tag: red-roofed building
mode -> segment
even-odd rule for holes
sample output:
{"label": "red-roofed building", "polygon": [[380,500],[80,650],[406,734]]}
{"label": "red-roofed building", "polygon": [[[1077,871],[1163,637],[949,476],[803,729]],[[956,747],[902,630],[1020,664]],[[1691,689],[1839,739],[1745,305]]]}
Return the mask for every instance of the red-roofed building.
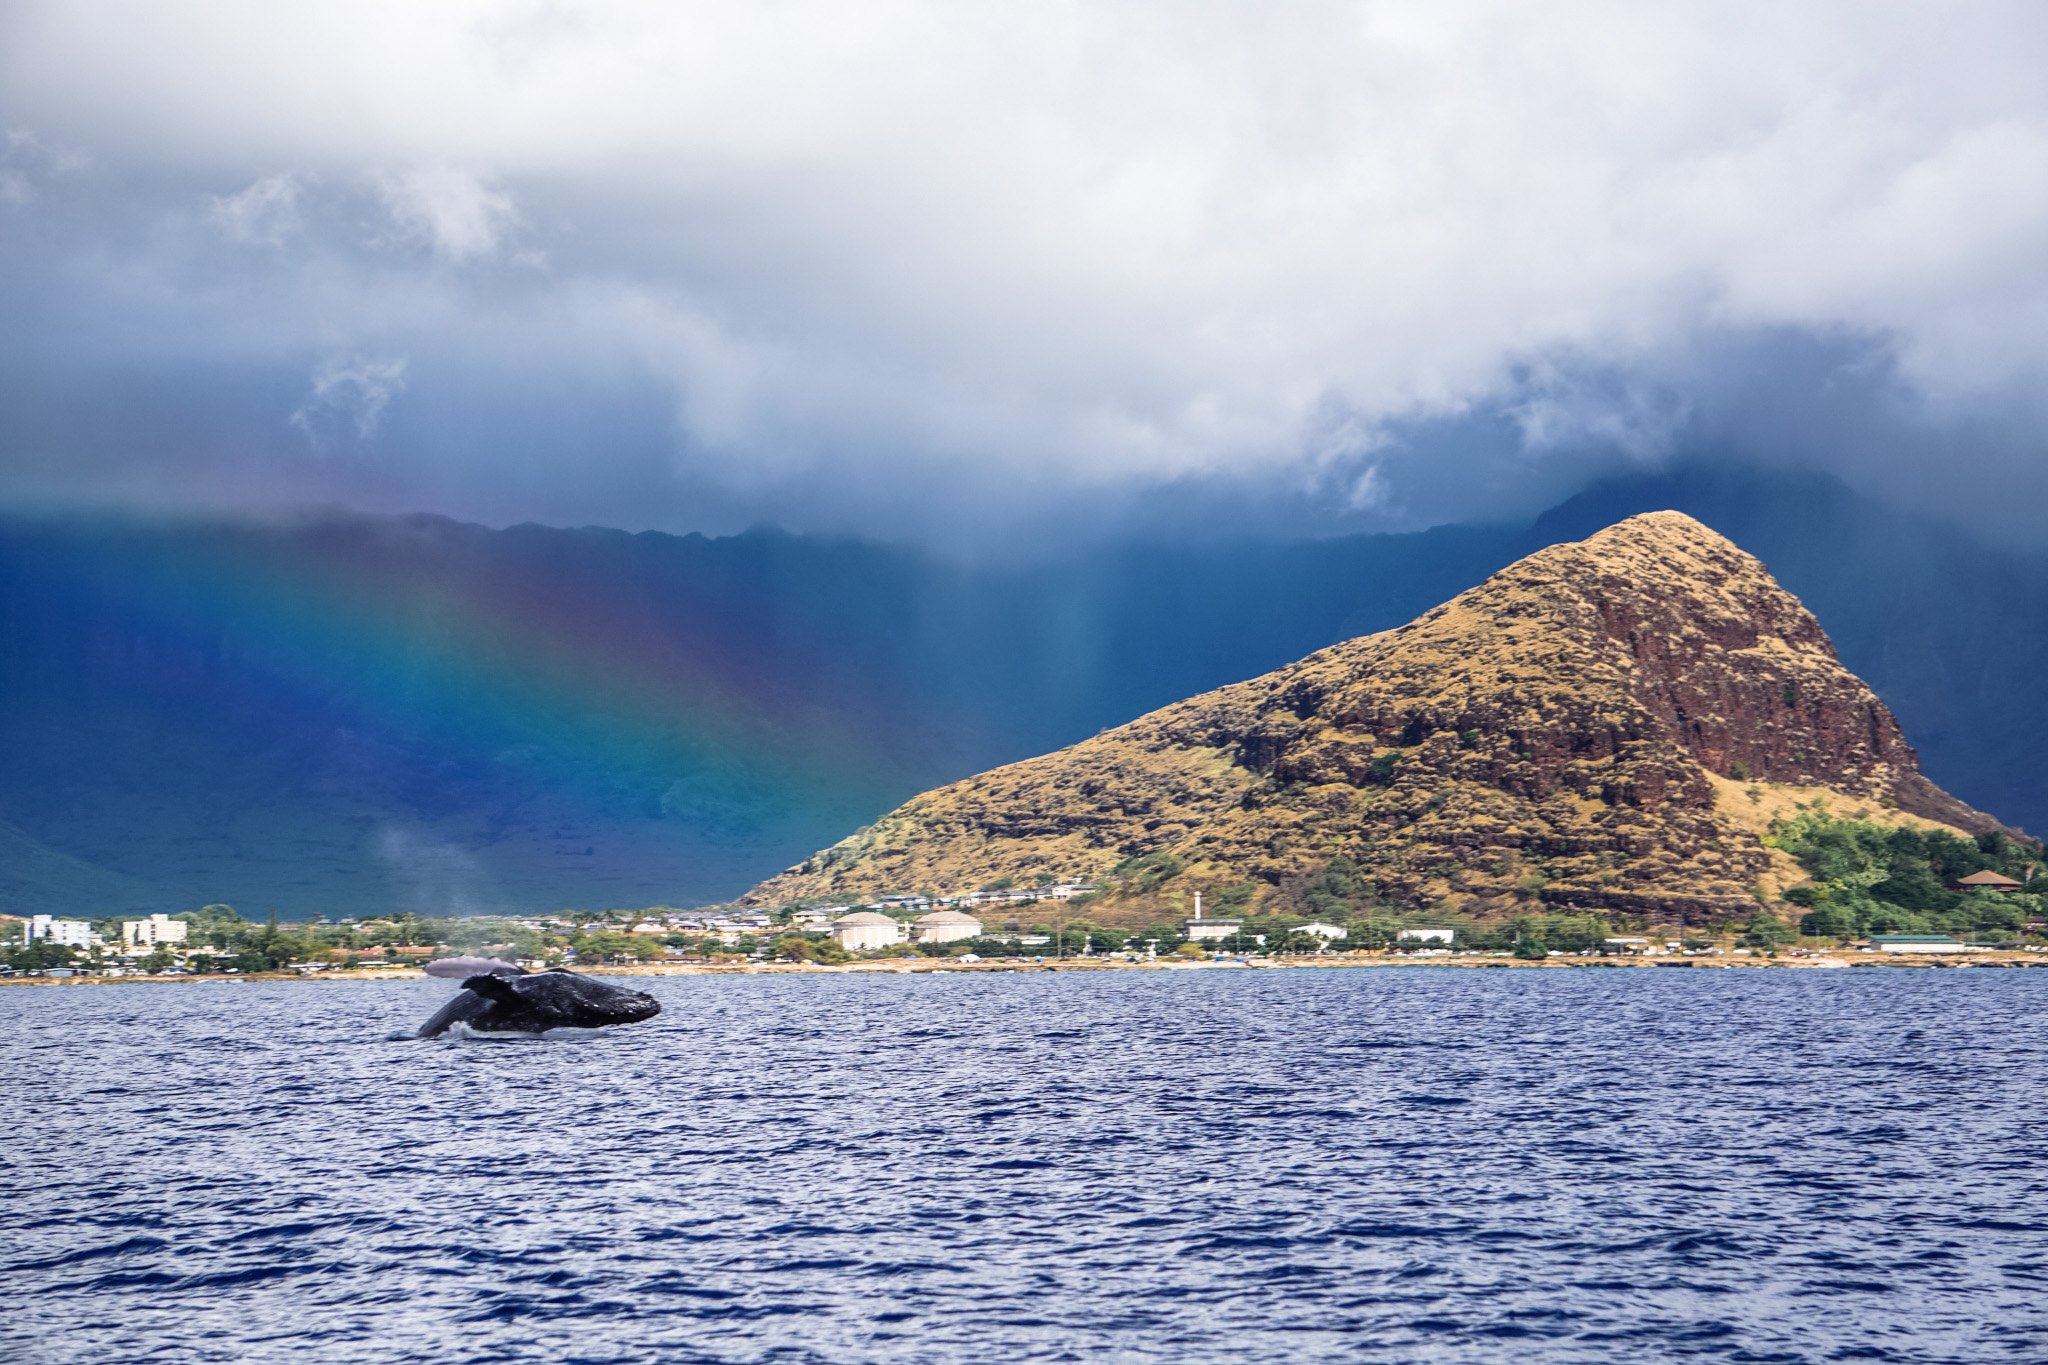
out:
{"label": "red-roofed building", "polygon": [[2022,882],[1985,869],[1956,880],[1953,884],[1955,889],[1963,891],[1986,889],[1999,892],[2015,892],[2021,890]]}

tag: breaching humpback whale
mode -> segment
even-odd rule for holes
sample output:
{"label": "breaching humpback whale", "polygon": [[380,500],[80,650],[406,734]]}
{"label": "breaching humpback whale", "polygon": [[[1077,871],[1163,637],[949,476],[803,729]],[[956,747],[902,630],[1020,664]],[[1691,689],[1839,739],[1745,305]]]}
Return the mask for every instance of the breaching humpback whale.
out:
{"label": "breaching humpback whale", "polygon": [[459,994],[421,1026],[412,1037],[422,1039],[440,1036],[459,1023],[476,1032],[539,1034],[558,1027],[589,1028],[642,1021],[660,1013],[660,1004],[647,993],[617,987],[558,967],[534,974],[495,959],[455,958],[428,963],[424,970],[433,976],[464,977]]}

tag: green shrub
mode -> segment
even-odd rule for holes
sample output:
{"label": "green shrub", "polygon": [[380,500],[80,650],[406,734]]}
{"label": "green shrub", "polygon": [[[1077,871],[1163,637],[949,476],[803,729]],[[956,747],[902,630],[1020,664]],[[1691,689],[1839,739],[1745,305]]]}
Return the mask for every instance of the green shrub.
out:
{"label": "green shrub", "polygon": [[1156,889],[1160,884],[1184,871],[1187,866],[1186,860],[1169,852],[1162,851],[1126,859],[1113,870],[1112,875],[1135,882],[1139,890],[1148,892]]}
{"label": "green shrub", "polygon": [[1791,854],[1818,884],[1789,890],[1783,899],[1817,913],[1825,908],[1839,913],[1818,921],[1839,927],[1815,933],[1930,932],[2006,932],[2006,925],[2018,927],[2033,897],[1959,894],[1949,888],[1955,880],[1983,869],[2020,879],[2042,856],[2038,844],[2017,842],[1999,830],[1967,840],[1947,830],[1891,827],[1859,819],[1835,819],[1820,800],[1792,819],[1775,822],[1766,842]]}
{"label": "green shrub", "polygon": [[1792,929],[1766,911],[1760,909],[1751,918],[1747,924],[1741,940],[1742,946],[1759,947],[1771,947],[1791,940],[1795,935]]}

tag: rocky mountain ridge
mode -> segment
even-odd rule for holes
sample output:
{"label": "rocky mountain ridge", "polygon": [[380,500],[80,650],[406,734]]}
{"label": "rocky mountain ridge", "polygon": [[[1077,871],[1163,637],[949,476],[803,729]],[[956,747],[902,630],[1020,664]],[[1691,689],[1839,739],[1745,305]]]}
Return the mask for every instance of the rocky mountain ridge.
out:
{"label": "rocky mountain ridge", "polygon": [[1555,545],[1528,556],[1404,627],[1336,644],[1283,669],[1163,708],[1065,749],[931,791],[748,893],[754,903],[919,890],[957,892],[999,880],[1099,874],[1152,854],[1184,863],[1186,889],[1248,887],[1255,902],[1345,855],[1390,902],[1492,916],[1544,902],[1702,922],[1743,912],[1782,867],[1730,801],[1784,786],[1836,794],[1842,802],[1977,833],[1998,823],[1932,785],[1883,701],[1841,665],[1820,623],[1758,561],[1688,516],[1668,511],[1633,516],[1581,542]]}

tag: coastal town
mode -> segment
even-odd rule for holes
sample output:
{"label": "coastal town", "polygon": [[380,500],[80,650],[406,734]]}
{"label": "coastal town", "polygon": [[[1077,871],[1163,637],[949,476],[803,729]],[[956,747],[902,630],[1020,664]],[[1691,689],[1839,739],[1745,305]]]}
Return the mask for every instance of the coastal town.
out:
{"label": "coastal town", "polygon": [[[491,955],[531,970],[564,965],[585,971],[672,973],[739,969],[812,971],[1013,969],[1020,966],[1107,967],[1454,965],[1856,966],[1860,965],[2048,965],[2048,939],[2038,921],[1995,935],[1899,932],[1855,936],[1812,934],[1762,914],[1712,931],[1621,923],[1590,913],[1529,917],[1503,928],[1384,914],[1317,918],[1280,914],[1205,914],[1197,891],[1190,914],[1137,929],[1107,928],[1084,913],[1110,887],[1080,880],[1057,880],[1030,890],[1004,886],[951,896],[888,895],[860,903],[574,911],[553,915],[474,914],[436,918],[401,912],[352,920],[251,921],[219,903],[184,914],[156,913],[91,920],[50,915],[0,916],[0,981],[281,976],[328,977],[410,973],[429,960],[457,952]],[[2019,883],[1981,872],[1963,880],[1980,897],[2012,894]]]}

